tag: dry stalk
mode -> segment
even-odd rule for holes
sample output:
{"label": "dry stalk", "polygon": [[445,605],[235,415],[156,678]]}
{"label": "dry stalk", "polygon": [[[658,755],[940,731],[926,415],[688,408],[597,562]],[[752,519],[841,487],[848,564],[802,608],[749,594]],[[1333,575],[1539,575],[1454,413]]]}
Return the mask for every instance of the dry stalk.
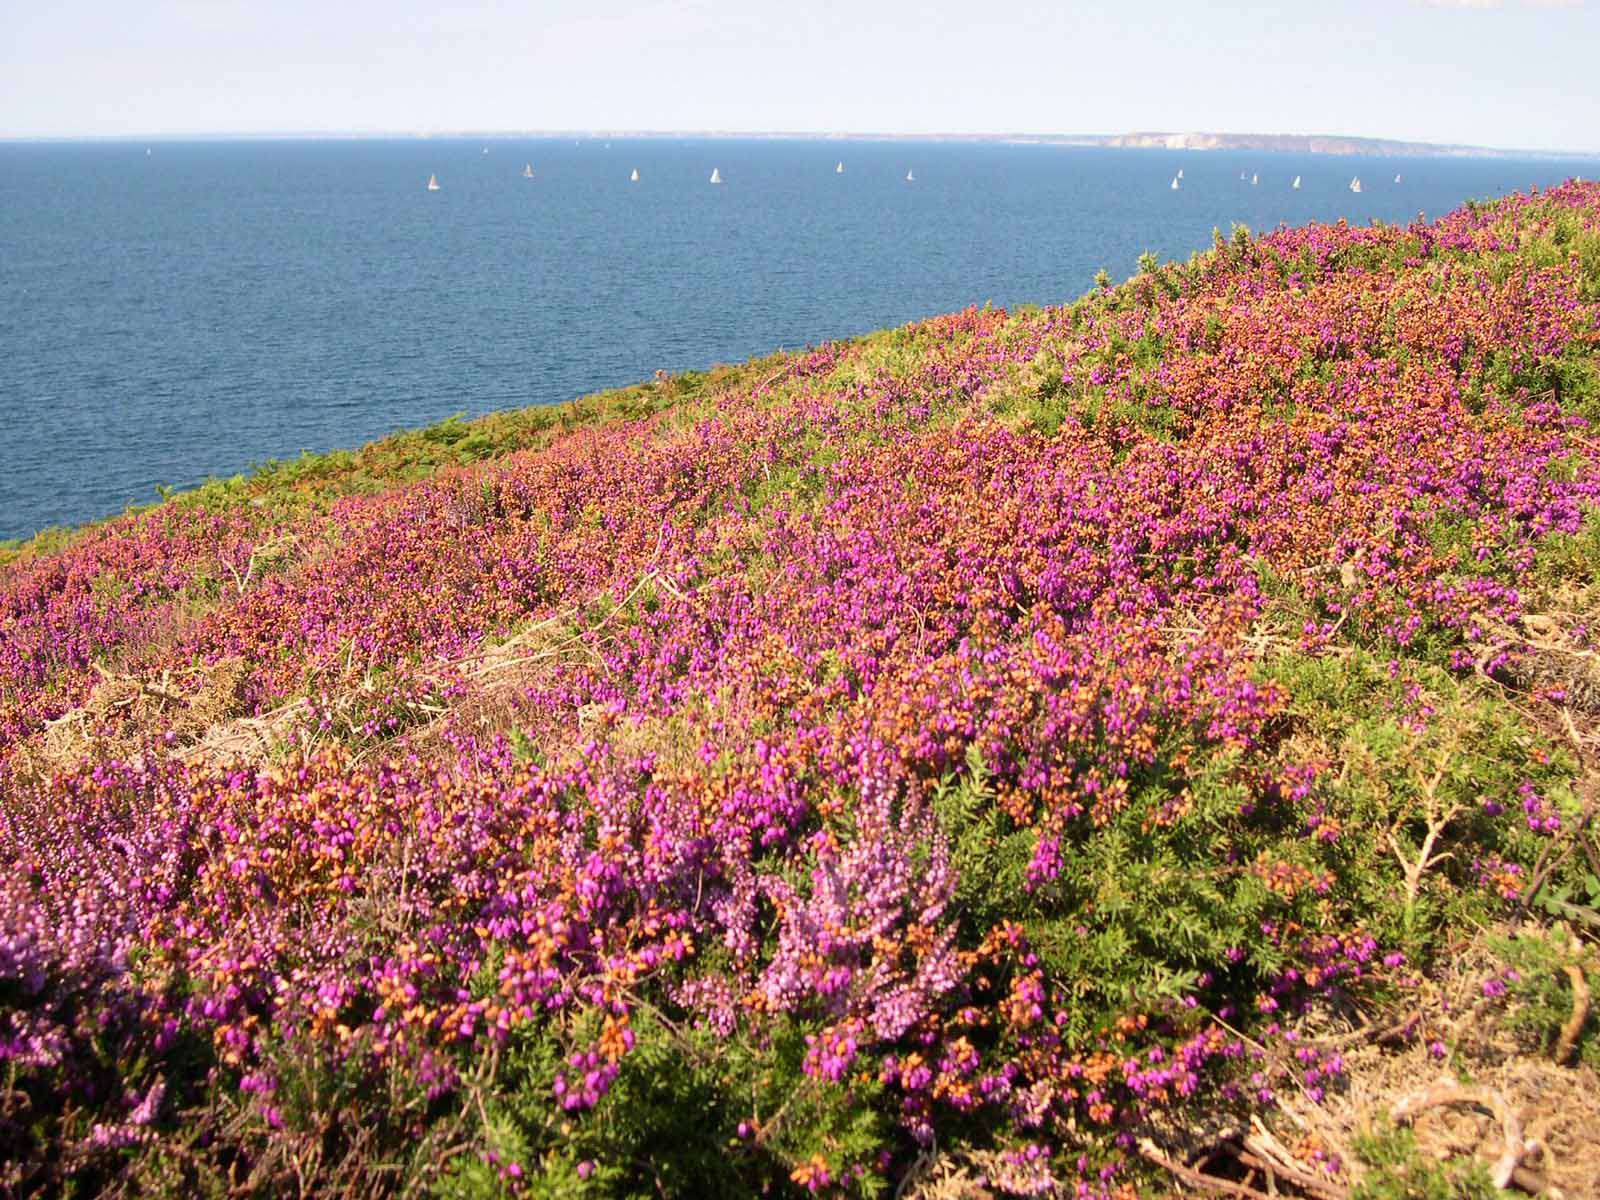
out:
{"label": "dry stalk", "polygon": [[1387,832],[1386,839],[1405,875],[1406,883],[1405,912],[1408,924],[1413,913],[1423,877],[1429,868],[1452,857],[1450,852],[1434,855],[1434,848],[1439,838],[1452,820],[1461,812],[1462,806],[1455,802],[1441,812],[1438,791],[1452,747],[1441,752],[1436,770],[1422,785],[1424,816],[1427,827],[1422,844],[1414,860],[1408,861],[1395,834],[1403,820]]}
{"label": "dry stalk", "polygon": [[1138,1149],[1141,1157],[1190,1185],[1206,1191],[1236,1197],[1240,1200],[1271,1200],[1271,1196],[1244,1184],[1222,1179],[1172,1161],[1161,1154],[1152,1141],[1145,1139],[1140,1142]]}
{"label": "dry stalk", "polygon": [[1490,1112],[1500,1122],[1504,1150],[1491,1169],[1491,1178],[1497,1189],[1506,1190],[1522,1163],[1522,1159],[1538,1146],[1538,1142],[1524,1142],[1521,1116],[1511,1107],[1499,1091],[1487,1088],[1469,1088],[1443,1082],[1432,1088],[1406,1096],[1393,1105],[1390,1116],[1397,1122],[1410,1122],[1427,1109],[1449,1105],[1466,1105]]}
{"label": "dry stalk", "polygon": [[1300,1189],[1324,1200],[1344,1200],[1348,1195],[1347,1189],[1308,1170],[1265,1126],[1258,1117],[1251,1116],[1252,1131],[1243,1138],[1245,1152],[1238,1155],[1242,1162],[1282,1176]]}
{"label": "dry stalk", "polygon": [[1590,992],[1581,965],[1567,964],[1564,969],[1573,989],[1573,1010],[1568,1020],[1562,1027],[1553,1054],[1555,1062],[1560,1065],[1566,1064],[1576,1049],[1577,1041],[1588,1018],[1590,1005]]}

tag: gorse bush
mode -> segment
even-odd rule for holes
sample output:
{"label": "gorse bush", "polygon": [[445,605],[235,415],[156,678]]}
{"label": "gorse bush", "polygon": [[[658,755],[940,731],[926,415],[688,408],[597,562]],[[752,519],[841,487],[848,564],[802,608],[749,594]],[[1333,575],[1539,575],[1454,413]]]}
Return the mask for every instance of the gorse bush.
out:
{"label": "gorse bush", "polygon": [[[1575,184],[1402,227],[1319,226],[1218,237],[1214,250],[1052,309],[966,311],[881,334],[540,410],[442,426],[212,484],[117,520],[4,551],[0,624],[0,1187],[19,1194],[575,1196],[895,1195],[956,1178],[994,1194],[1126,1197],[1148,1179],[1140,1142],[1191,1122],[1264,1113],[1286,1088],[1314,1100],[1343,1084],[1341,1054],[1300,1031],[1407,1005],[1465,932],[1516,917],[1600,922],[1582,840],[1595,539],[1599,187]],[[1579,949],[1540,932],[1504,945],[1509,1007],[1530,1053],[1549,1053]],[[1370,1195],[1446,1195],[1394,1139],[1376,1145]]]}

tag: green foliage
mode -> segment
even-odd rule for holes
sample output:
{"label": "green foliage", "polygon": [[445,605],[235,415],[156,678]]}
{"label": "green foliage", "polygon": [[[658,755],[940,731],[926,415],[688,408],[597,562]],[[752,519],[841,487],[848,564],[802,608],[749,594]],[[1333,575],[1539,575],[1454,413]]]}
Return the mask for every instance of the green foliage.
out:
{"label": "green foliage", "polygon": [[1253,817],[1234,753],[1221,749],[1179,771],[1173,764],[1182,749],[1177,739],[1162,747],[1159,764],[1139,779],[1127,805],[1103,827],[1079,828],[1063,853],[1072,865],[1053,880],[1029,883],[1029,867],[1038,831],[1015,828],[999,809],[983,762],[973,754],[965,774],[945,780],[934,794],[934,809],[950,841],[965,940],[974,945],[1000,920],[1019,921],[1041,961],[1075,995],[1067,1035],[1085,1040],[1126,1009],[1176,999],[1198,987],[1202,973],[1224,963],[1232,947],[1248,952],[1233,979],[1218,984],[1231,1000],[1253,998],[1255,986],[1282,965],[1282,950],[1257,935],[1262,919],[1292,913],[1308,917],[1311,891],[1293,897],[1271,891],[1255,873],[1228,864],[1265,857],[1310,868],[1301,841]]}
{"label": "green foliage", "polygon": [[1530,580],[1546,591],[1577,583],[1581,586],[1600,582],[1600,510],[1590,509],[1584,513],[1582,525],[1575,534],[1554,533],[1547,536],[1537,547],[1533,569],[1529,574]]}
{"label": "green foliage", "polygon": [[1567,755],[1528,729],[1514,709],[1440,667],[1405,659],[1388,666],[1368,652],[1358,650],[1337,656],[1281,655],[1268,662],[1266,676],[1289,689],[1293,722],[1321,747],[1329,762],[1317,797],[1325,827],[1338,831],[1327,850],[1327,862],[1352,888],[1348,900],[1380,940],[1401,944],[1413,957],[1424,956],[1446,929],[1491,919],[1503,901],[1479,880],[1471,864],[1499,855],[1510,861],[1533,861],[1542,844],[1520,819],[1520,786],[1530,782],[1563,813],[1574,814],[1577,806],[1569,785],[1572,767]]}
{"label": "green foliage", "polygon": [[636,1010],[634,1050],[622,1057],[615,1082],[592,1110],[567,1114],[556,1102],[554,1087],[571,1051],[591,1045],[599,1030],[583,1020],[566,1029],[554,1024],[520,1026],[503,1052],[495,1076],[478,1087],[468,1114],[479,1114],[478,1152],[461,1156],[435,1189],[441,1200],[474,1200],[507,1194],[506,1167],[514,1162],[521,1173],[520,1195],[538,1197],[738,1197],[789,1190],[791,1172],[818,1154],[833,1166],[867,1160],[894,1138],[879,1104],[880,1085],[872,1078],[854,1078],[846,1086],[819,1082],[800,1070],[806,1047],[802,1025],[780,1022],[771,1037],[719,1036],[707,1030],[678,1025],[646,1005]]}
{"label": "green foliage", "polygon": [[[1501,976],[1507,986],[1508,1009],[1503,1024],[1517,1035],[1526,1051],[1544,1056],[1550,1052],[1574,1012],[1572,983],[1567,968],[1581,970],[1591,992],[1600,991],[1600,973],[1585,955],[1586,946],[1560,925],[1544,928],[1528,925],[1517,931],[1515,936],[1492,936],[1489,947],[1510,969]],[[1576,1041],[1576,1059],[1600,1069],[1600,1019],[1591,1006]],[[1600,893],[1600,882],[1591,875],[1596,893]]]}
{"label": "green foliage", "polygon": [[1570,347],[1559,355],[1530,355],[1521,350],[1496,349],[1483,355],[1480,376],[1474,382],[1515,406],[1530,400],[1555,400],[1565,411],[1593,421],[1600,417],[1600,371],[1593,357],[1582,350]]}
{"label": "green foliage", "polygon": [[1020,921],[1042,963],[1076,994],[1069,1037],[1085,1038],[1130,1006],[1177,996],[1211,974],[1210,996],[1218,1005],[1249,1003],[1288,960],[1290,947],[1260,933],[1266,924],[1363,930],[1423,963],[1452,928],[1497,918],[1506,901],[1480,877],[1480,860],[1532,861],[1542,844],[1520,819],[1519,786],[1530,781],[1548,801],[1572,814],[1569,761],[1524,726],[1514,710],[1440,668],[1408,661],[1394,668],[1359,649],[1336,657],[1275,653],[1261,667],[1262,683],[1282,686],[1289,701],[1284,726],[1295,733],[1294,758],[1323,762],[1316,784],[1304,798],[1259,802],[1233,751],[1187,752],[1177,730],[1158,748],[1155,764],[1131,781],[1128,803],[1102,826],[1075,828],[1061,850],[1070,867],[1048,882],[1029,881],[1037,830],[1015,826],[997,800],[991,776],[977,754],[936,788],[932,804],[950,842],[963,940],[971,946],[1002,920]]}
{"label": "green foliage", "polygon": [[1419,1150],[1414,1135],[1409,1128],[1386,1126],[1364,1133],[1356,1139],[1355,1150],[1368,1171],[1351,1194],[1351,1200],[1491,1200],[1501,1194],[1494,1188],[1484,1165],[1472,1158],[1444,1163],[1428,1160]]}
{"label": "green foliage", "polygon": [[1031,830],[1016,828],[995,803],[991,777],[976,746],[969,748],[965,772],[948,776],[936,788],[932,800],[935,815],[949,840],[952,870],[956,881],[956,902],[965,926],[980,932],[1018,913],[1027,896],[1027,868],[1035,838]]}

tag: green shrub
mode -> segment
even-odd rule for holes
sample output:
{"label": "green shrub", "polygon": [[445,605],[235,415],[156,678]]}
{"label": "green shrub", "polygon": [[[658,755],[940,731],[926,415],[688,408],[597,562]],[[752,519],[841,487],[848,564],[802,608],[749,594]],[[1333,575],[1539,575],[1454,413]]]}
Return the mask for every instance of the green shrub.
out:
{"label": "green shrub", "polygon": [[1351,1193],[1351,1200],[1492,1200],[1502,1194],[1495,1189],[1483,1164],[1475,1160],[1459,1160],[1443,1163],[1428,1160],[1419,1152],[1414,1134],[1407,1128],[1382,1127],[1359,1136],[1354,1149],[1368,1171],[1361,1182]]}

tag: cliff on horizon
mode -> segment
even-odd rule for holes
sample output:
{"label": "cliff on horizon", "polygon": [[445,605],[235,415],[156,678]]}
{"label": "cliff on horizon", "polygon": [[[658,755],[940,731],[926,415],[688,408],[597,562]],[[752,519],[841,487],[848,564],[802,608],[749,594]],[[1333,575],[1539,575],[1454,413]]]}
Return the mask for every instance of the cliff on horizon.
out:
{"label": "cliff on horizon", "polygon": [[1134,132],[1097,139],[1096,143],[1121,148],[1156,148],[1194,150],[1243,150],[1338,155],[1471,157],[1521,155],[1533,152],[1499,150],[1482,147],[1401,141],[1388,139],[1324,135],[1241,134],[1206,132]]}

